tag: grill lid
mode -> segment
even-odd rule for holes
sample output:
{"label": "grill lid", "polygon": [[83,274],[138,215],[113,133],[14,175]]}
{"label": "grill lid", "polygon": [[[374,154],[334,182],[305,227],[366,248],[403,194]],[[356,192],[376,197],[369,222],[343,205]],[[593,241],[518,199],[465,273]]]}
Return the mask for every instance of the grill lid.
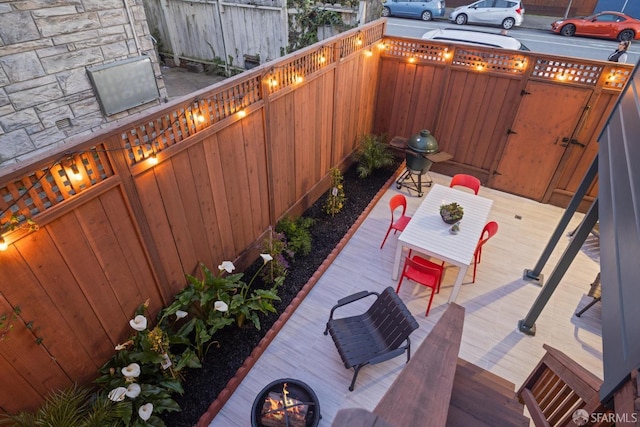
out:
{"label": "grill lid", "polygon": [[422,129],[419,134],[414,135],[410,137],[407,144],[407,148],[413,151],[418,153],[431,154],[438,152],[439,149],[437,141],[433,135],[431,135],[429,130],[425,129]]}

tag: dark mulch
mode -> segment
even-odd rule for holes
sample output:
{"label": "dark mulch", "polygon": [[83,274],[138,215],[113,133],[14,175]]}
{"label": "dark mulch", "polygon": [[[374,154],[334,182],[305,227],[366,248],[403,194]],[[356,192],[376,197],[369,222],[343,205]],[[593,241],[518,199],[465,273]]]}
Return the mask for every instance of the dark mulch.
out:
{"label": "dark mulch", "polygon": [[[203,361],[203,368],[188,371],[184,383],[185,394],[176,399],[182,408],[180,412],[166,414],[162,418],[169,427],[192,427],[215,399],[265,334],[342,238],[376,194],[388,180],[395,170],[396,166],[379,172],[365,179],[359,179],[353,166],[344,175],[344,187],[347,200],[342,212],[333,217],[324,213],[322,207],[327,195],[323,196],[305,212],[304,216],[315,218],[315,222],[311,229],[312,235],[312,251],[308,256],[296,258],[290,267],[283,286],[278,289],[278,294],[281,299],[276,306],[278,313],[261,317],[262,328],[258,331],[251,325],[246,325],[242,328],[228,327],[218,332],[215,337],[220,347],[212,346]],[[261,261],[260,259],[245,272],[245,280],[249,280]]]}

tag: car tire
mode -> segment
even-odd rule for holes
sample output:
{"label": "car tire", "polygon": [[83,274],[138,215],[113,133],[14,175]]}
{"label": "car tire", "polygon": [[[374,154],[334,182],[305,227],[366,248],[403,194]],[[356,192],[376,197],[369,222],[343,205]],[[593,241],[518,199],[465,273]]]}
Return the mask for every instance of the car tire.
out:
{"label": "car tire", "polygon": [[502,23],[502,28],[506,30],[510,30],[515,25],[515,21],[514,19],[509,17],[509,18],[504,19]]}
{"label": "car tire", "polygon": [[383,17],[387,17],[391,16],[391,13],[389,8],[387,7],[383,7],[382,15]]}
{"label": "car tire", "polygon": [[569,37],[574,35],[576,31],[576,29],[575,25],[571,24],[567,24],[561,28],[560,33],[561,35]]}
{"label": "car tire", "polygon": [[427,10],[425,11],[423,11],[421,15],[421,19],[424,21],[431,21],[433,17],[431,12]]}
{"label": "car tire", "polygon": [[467,16],[464,14],[458,14],[455,19],[455,23],[459,25],[463,25],[466,24],[467,20]]}
{"label": "car tire", "polygon": [[621,41],[630,41],[634,39],[635,35],[634,31],[629,29],[628,29],[621,31],[618,36],[618,40]]}

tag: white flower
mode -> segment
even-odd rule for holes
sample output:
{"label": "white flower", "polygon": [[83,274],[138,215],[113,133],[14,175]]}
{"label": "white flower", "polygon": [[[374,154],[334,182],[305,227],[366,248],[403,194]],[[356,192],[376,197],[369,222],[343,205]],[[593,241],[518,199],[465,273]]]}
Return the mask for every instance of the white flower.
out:
{"label": "white flower", "polygon": [[225,312],[228,311],[228,306],[225,302],[221,301],[216,301],[214,304],[214,309],[221,312]]}
{"label": "white flower", "polygon": [[230,261],[223,261],[221,265],[218,266],[218,267],[220,271],[224,270],[228,273],[232,273],[235,269],[235,268],[234,264]]}
{"label": "white flower", "polygon": [[120,351],[126,348],[127,347],[123,344],[120,344],[116,345],[115,349],[116,351]]}
{"label": "white flower", "polygon": [[143,405],[139,408],[138,413],[140,417],[143,421],[147,421],[151,416],[153,411],[153,404],[151,403],[146,403],[148,404]]}
{"label": "white flower", "polygon": [[129,323],[132,328],[137,331],[142,331],[146,329],[147,327],[147,320],[145,316],[141,315],[137,315],[134,319],[130,320]]}
{"label": "white flower", "polygon": [[127,392],[125,393],[127,397],[134,399],[140,394],[141,390],[141,389],[140,385],[136,383],[131,383],[127,388]]}
{"label": "white flower", "polygon": [[185,317],[189,314],[186,312],[181,310],[177,310],[175,314],[177,319],[180,319]]}
{"label": "white flower", "polygon": [[139,376],[140,374],[140,366],[136,363],[131,363],[131,364],[121,370],[123,376],[131,378],[135,378]]}
{"label": "white flower", "polygon": [[109,392],[108,397],[111,401],[118,402],[124,400],[127,389],[123,387],[117,387]]}
{"label": "white flower", "polygon": [[260,254],[260,255],[263,259],[263,264],[265,264],[272,260],[273,259],[271,255],[269,254]]}

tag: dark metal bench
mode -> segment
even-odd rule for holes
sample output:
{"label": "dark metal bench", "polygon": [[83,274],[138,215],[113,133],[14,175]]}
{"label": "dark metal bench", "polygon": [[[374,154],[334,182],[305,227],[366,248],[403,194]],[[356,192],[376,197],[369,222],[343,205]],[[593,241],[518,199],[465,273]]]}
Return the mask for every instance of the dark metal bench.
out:
{"label": "dark metal bench", "polygon": [[[354,375],[349,390],[353,391],[356,379],[360,369],[365,365],[383,362],[407,352],[407,363],[410,359],[410,341],[409,336],[419,325],[401,300],[396,294],[392,287],[388,287],[382,293],[362,291],[339,300],[337,304],[331,309],[330,316],[324,334],[330,333],[344,364],[347,369],[354,368]],[[375,294],[377,298],[365,313],[356,316],[334,319],[334,313],[337,308]]]}

